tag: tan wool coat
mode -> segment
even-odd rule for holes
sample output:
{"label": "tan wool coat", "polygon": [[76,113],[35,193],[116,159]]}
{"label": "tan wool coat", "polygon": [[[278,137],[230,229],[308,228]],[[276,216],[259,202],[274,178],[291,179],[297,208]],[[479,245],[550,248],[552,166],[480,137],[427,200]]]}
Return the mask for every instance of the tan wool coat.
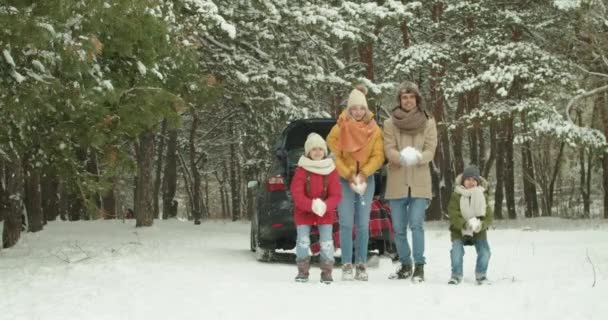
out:
{"label": "tan wool coat", "polygon": [[[416,134],[407,134],[398,129],[393,123],[391,118],[384,121],[384,148],[385,156],[388,161],[387,181],[385,199],[396,199],[408,197],[408,191],[411,191],[411,197],[416,197],[432,199],[432,186],[429,163],[433,160],[437,144],[437,132],[435,120],[431,116],[427,122],[425,129]],[[408,146],[416,148],[422,155],[422,160],[414,166],[403,166],[400,162],[400,151]]]}

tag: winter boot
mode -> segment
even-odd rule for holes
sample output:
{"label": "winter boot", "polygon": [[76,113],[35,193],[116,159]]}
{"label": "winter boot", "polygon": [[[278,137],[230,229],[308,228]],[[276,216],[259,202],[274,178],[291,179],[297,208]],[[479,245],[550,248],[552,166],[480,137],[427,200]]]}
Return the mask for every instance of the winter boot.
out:
{"label": "winter boot", "polygon": [[357,264],[356,267],[355,279],[361,281],[368,281],[368,275],[366,271],[366,265],[364,264]]}
{"label": "winter boot", "polygon": [[344,264],[342,268],[342,280],[345,281],[352,281],[353,279],[353,265],[349,263],[345,264]]}
{"label": "winter boot", "polygon": [[412,278],[412,282],[419,283],[424,281],[424,264],[416,264]]}
{"label": "winter boot", "polygon": [[476,279],[476,283],[479,285],[489,285],[491,284],[489,280],[488,280],[486,276],[481,276]]}
{"label": "winter boot", "polygon": [[333,280],[332,274],[334,262],[323,262],[320,264],[321,272],[321,282],[326,284],[330,284]]}
{"label": "winter boot", "polygon": [[307,259],[297,262],[298,273],[294,280],[297,282],[307,282],[309,278],[310,260],[310,258],[305,258]]}
{"label": "winter boot", "polygon": [[412,274],[412,266],[408,264],[401,264],[399,268],[398,268],[396,272],[389,275],[389,279],[405,279],[409,278]]}
{"label": "winter boot", "polygon": [[454,275],[453,274],[448,282],[448,284],[453,285],[457,285],[463,280],[459,277]]}

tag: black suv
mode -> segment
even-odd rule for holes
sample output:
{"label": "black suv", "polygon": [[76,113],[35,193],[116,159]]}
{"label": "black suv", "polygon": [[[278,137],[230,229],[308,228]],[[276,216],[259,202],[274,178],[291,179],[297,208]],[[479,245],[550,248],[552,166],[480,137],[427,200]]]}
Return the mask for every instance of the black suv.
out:
{"label": "black suv", "polygon": [[[296,234],[296,229],[293,219],[293,204],[289,187],[299,159],[303,153],[305,140],[311,132],[315,132],[325,138],[337,120],[330,118],[320,118],[318,119],[303,119],[292,121],[282,132],[273,148],[272,163],[265,180],[258,184],[254,183],[249,186],[258,188],[256,200],[257,205],[251,220],[251,228],[250,243],[251,251],[257,252],[257,259],[261,261],[270,261],[275,249],[289,250],[295,248]],[[370,249],[379,249],[381,254],[391,242],[390,232],[384,232],[380,235],[374,235],[370,232]],[[375,194],[380,195],[385,183],[380,169],[375,175],[376,179],[376,187]],[[390,225],[390,217],[384,217],[388,221]]]}

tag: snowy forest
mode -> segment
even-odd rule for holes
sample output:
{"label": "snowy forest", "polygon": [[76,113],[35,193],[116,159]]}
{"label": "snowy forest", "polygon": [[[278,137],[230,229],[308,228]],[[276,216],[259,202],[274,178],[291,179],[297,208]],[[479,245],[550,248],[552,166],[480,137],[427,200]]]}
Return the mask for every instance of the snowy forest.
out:
{"label": "snowy forest", "polygon": [[496,219],[551,217],[608,220],[608,0],[335,1],[229,0],[0,0],[0,218],[3,222],[3,248],[18,244],[25,218],[27,232],[39,232],[52,220],[125,219],[131,208],[138,227],[152,226],[155,219],[184,218],[197,224],[206,219],[248,220],[254,196],[247,182],[266,180],[275,139],[291,119],[338,116],[353,85],[363,83],[369,88],[369,108],[382,120],[395,105],[395,85],[406,79],[420,84],[426,106],[438,123],[439,143],[431,168],[434,198],[426,214],[429,220],[444,220],[455,177],[468,164],[477,164],[490,183]]}

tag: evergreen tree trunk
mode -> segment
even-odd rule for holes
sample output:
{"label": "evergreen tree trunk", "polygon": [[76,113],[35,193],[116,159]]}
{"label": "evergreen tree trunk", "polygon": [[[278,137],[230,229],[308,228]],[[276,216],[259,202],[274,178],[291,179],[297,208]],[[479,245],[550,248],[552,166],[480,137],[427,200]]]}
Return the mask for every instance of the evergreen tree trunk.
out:
{"label": "evergreen tree trunk", "polygon": [[402,39],[403,47],[407,49],[408,48],[410,47],[410,37],[409,30],[407,22],[407,20],[403,20],[400,26],[400,27],[402,35]]}
{"label": "evergreen tree trunk", "polygon": [[116,198],[118,181],[118,177],[115,176],[111,178],[112,182],[110,188],[102,196],[102,211],[104,214],[104,219],[115,219],[119,218],[117,202]]}
{"label": "evergreen tree trunk", "polygon": [[486,145],[484,136],[484,132],[483,127],[479,126],[476,131],[477,131],[477,139],[479,150],[479,156],[480,154],[479,160],[479,164],[480,172],[484,172],[484,167],[486,163],[485,155],[486,153]]}
{"label": "evergreen tree trunk", "polygon": [[604,199],[604,212],[603,217],[608,220],[608,153],[604,153],[603,158],[603,179]]}
{"label": "evergreen tree trunk", "polygon": [[3,242],[2,248],[9,248],[15,245],[18,241],[21,235],[22,219],[22,204],[24,185],[23,187],[24,178],[22,168],[22,162],[14,156],[10,160],[5,163],[4,173],[5,189],[1,199],[4,205],[0,207],[4,211]]}
{"label": "evergreen tree trunk", "polygon": [[26,156],[24,159],[23,164],[25,195],[24,199],[28,221],[28,232],[37,232],[43,230],[43,220],[42,205],[40,189],[40,172],[38,168],[33,167],[30,156]]}
{"label": "evergreen tree trunk", "polygon": [[[458,123],[452,134],[453,145],[454,161],[455,170],[456,174],[461,174],[464,169],[463,142],[463,135],[465,124],[461,123]],[[466,98],[465,94],[459,94],[458,99],[455,117],[456,121],[459,122],[464,113],[466,105]]]}
{"label": "evergreen tree trunk", "polygon": [[560,147],[557,158],[555,162],[554,171],[551,180],[549,190],[549,216],[553,215],[552,214],[552,208],[554,201],[553,202],[554,196],[555,184],[561,168],[563,152],[565,147],[565,143],[563,141],[560,145]]}
{"label": "evergreen tree trunk", "polygon": [[505,173],[505,196],[507,204],[507,210],[509,219],[516,219],[515,196],[514,162],[514,146],[513,117],[510,115],[506,121],[505,135],[506,139],[505,144],[505,161],[504,165]]}
{"label": "evergreen tree trunk", "polygon": [[[590,184],[592,161],[592,152],[586,148],[584,148],[579,152],[580,170],[580,190],[583,202],[583,218],[590,218],[590,192]],[[582,112],[578,108],[577,113],[579,126],[583,126],[582,116]],[[597,106],[597,101],[594,108],[594,112]],[[586,166],[585,161],[588,161],[587,165]],[[587,158],[584,157],[587,153]]]}
{"label": "evergreen tree trunk", "polygon": [[[5,174],[5,163],[1,157],[0,160],[0,222],[3,221],[5,216],[8,209],[8,194],[5,188],[6,183]],[[0,245],[0,250],[2,247],[2,245]]]}
{"label": "evergreen tree trunk", "polygon": [[[444,97],[443,92],[440,86],[442,80],[445,76],[445,68],[442,64],[438,72],[434,67],[431,68],[430,85],[430,102],[432,107],[433,115],[437,124],[438,138],[438,142],[434,159],[429,168],[433,183],[433,187],[435,194],[427,211],[427,216],[429,220],[441,220],[443,213],[447,213],[447,206],[453,188],[454,176],[450,154],[450,143],[446,125],[445,124],[445,116]],[[434,22],[439,22],[442,16],[444,8],[442,3],[434,3],[432,11],[432,18]],[[439,170],[436,170],[435,166],[439,166]],[[441,35],[437,40],[441,41]]]}
{"label": "evergreen tree trunk", "polygon": [[154,213],[154,217],[158,218],[160,213],[159,202],[161,185],[162,179],[161,181],[163,166],[163,157],[165,141],[165,137],[167,124],[167,119],[163,119],[161,126],[161,132],[158,138],[158,142],[157,159],[155,173],[155,180],[153,197]]}
{"label": "evergreen tree trunk", "polygon": [[137,193],[137,201],[135,214],[136,218],[136,227],[152,226],[154,217],[153,198],[152,200],[154,183],[153,178],[155,139],[155,134],[150,130],[140,133],[137,145],[137,151],[136,155],[137,161],[137,183],[136,187]]}
{"label": "evergreen tree trunk", "polygon": [[[237,180],[237,161],[236,146],[234,142],[230,144],[230,185],[231,193],[232,221],[237,221],[240,217],[240,191],[239,184]],[[236,137],[234,125],[235,124],[231,123],[230,128],[231,136]]]}
{"label": "evergreen tree trunk", "polygon": [[[139,178],[137,174],[133,177],[133,184],[134,188],[133,195],[133,210],[136,215],[139,210],[138,208],[139,202],[138,198],[139,196]],[[138,152],[136,149],[135,153],[137,154]]]}
{"label": "evergreen tree trunk", "polygon": [[[585,148],[579,152],[580,168],[580,190],[583,202],[583,208],[584,206],[583,215],[584,218],[590,218],[590,183],[592,160],[592,155],[590,151]],[[588,154],[587,158],[585,158],[585,154]],[[587,164],[584,162],[587,161]]]}
{"label": "evergreen tree trunk", "polygon": [[69,210],[68,199],[68,195],[66,191],[65,182],[63,181],[59,181],[58,188],[58,210],[59,216],[62,221],[66,221],[70,219],[68,214]]}
{"label": "evergreen tree trunk", "polygon": [[[604,199],[603,197],[604,208],[603,217],[608,220],[608,152],[604,152],[602,157],[603,159],[603,181]],[[607,140],[608,138],[608,99],[606,98],[606,94],[601,96],[600,107],[599,108],[603,125],[604,135]]]}
{"label": "evergreen tree trunk", "polygon": [[59,185],[58,176],[53,168],[47,168],[44,173],[42,177],[41,188],[42,206],[43,214],[45,221],[53,221],[57,218],[59,211],[59,204],[58,189]]}
{"label": "evergreen tree trunk", "polygon": [[224,185],[220,186],[220,197],[221,203],[222,217],[223,219],[227,219],[228,215],[227,203],[226,199],[225,190],[223,186]]}
{"label": "evergreen tree trunk", "polygon": [[[87,167],[87,171],[94,177],[95,182],[99,182],[100,171],[97,158],[97,153],[93,150],[88,151]],[[102,207],[102,198],[100,194],[96,192],[92,195],[94,198],[93,200],[95,204],[96,211],[92,213],[87,211],[87,218],[96,219],[101,218],[97,215]]]}
{"label": "evergreen tree trunk", "polygon": [[487,178],[489,175],[492,167],[496,158],[496,152],[498,147],[501,147],[497,145],[497,130],[495,121],[490,121],[490,153],[488,159],[484,162],[483,167],[479,169],[482,173],[483,177]]}
{"label": "evergreen tree trunk", "polygon": [[586,190],[585,194],[586,196],[584,199],[584,211],[586,218],[590,218],[591,196],[591,176],[593,164],[593,154],[589,150],[589,154],[587,166],[587,171],[586,184],[585,186]]}
{"label": "evergreen tree trunk", "polygon": [[[483,130],[481,125],[480,120],[476,119],[473,123],[473,127],[470,132],[470,137],[471,145],[470,143],[471,153],[471,161],[480,168],[480,172],[483,170],[485,146],[483,136]],[[479,103],[479,89],[475,89],[468,93],[467,105],[470,113],[474,112],[480,108]]]}
{"label": "evergreen tree trunk", "polygon": [[222,189],[224,194],[225,208],[226,209],[224,218],[227,219],[230,217],[230,213],[232,212],[230,205],[230,196],[228,193],[229,191],[227,185],[226,187],[226,182],[230,179],[229,170],[228,166],[227,165],[225,161],[222,165]]}
{"label": "evergreen tree trunk", "polygon": [[177,217],[177,212],[178,204],[175,198],[177,183],[177,138],[178,132],[174,129],[169,131],[168,136],[166,160],[163,177],[163,219],[172,218]]}
{"label": "evergreen tree trunk", "polygon": [[504,145],[506,140],[505,133],[505,128],[504,120],[500,119],[496,129],[496,165],[495,169],[496,181],[496,186],[494,196],[495,200],[494,209],[494,216],[498,219],[503,219],[502,208],[502,203],[504,199],[504,191],[505,169],[505,150]]}
{"label": "evergreen tree trunk", "polygon": [[204,182],[204,194],[205,202],[207,205],[207,217],[211,217],[211,206],[209,200],[209,181],[210,177],[207,175],[205,175]]}
{"label": "evergreen tree trunk", "polygon": [[[443,74],[440,74],[436,79],[434,69],[431,73],[430,89],[431,103],[433,103],[433,116],[438,124],[437,128],[438,132],[438,142],[433,162],[430,165],[430,171],[433,183],[433,187],[435,195],[432,200],[427,212],[427,216],[429,220],[441,220],[442,214],[447,212],[447,206],[453,187],[455,176],[450,155],[450,143],[446,125],[445,124],[445,113],[443,99],[443,93],[439,87]],[[439,166],[439,170],[435,170],[435,166]]]}
{"label": "evergreen tree trunk", "polygon": [[359,55],[361,63],[365,65],[365,70],[364,75],[368,80],[373,81],[374,79],[374,75],[373,52],[373,42],[367,42],[359,46]]}
{"label": "evergreen tree trunk", "polygon": [[[468,130],[468,136],[469,152],[470,164],[479,166],[479,159],[478,148],[477,133],[475,129],[476,128],[472,128]],[[475,126],[475,124],[472,125]]]}
{"label": "evergreen tree trunk", "polygon": [[604,212],[603,217],[608,220],[608,153],[605,152],[603,156],[603,180],[604,200],[603,198],[604,206]]}
{"label": "evergreen tree trunk", "polygon": [[[536,180],[534,170],[534,166],[531,153],[530,141],[524,141],[521,148],[522,158],[522,177],[524,189],[525,215],[527,217],[537,217],[539,213],[538,210],[538,206],[537,191],[535,182]],[[527,132],[527,124],[526,113],[522,112],[520,115],[524,132]]]}
{"label": "evergreen tree trunk", "polygon": [[190,166],[190,170],[192,177],[192,206],[192,212],[194,220],[194,224],[200,224],[202,212],[201,207],[201,192],[200,188],[201,182],[200,173],[197,167],[196,154],[195,142],[196,138],[196,133],[200,120],[196,111],[192,111],[192,121],[190,133],[189,146]]}
{"label": "evergreen tree trunk", "polygon": [[84,201],[80,195],[72,189],[78,187],[73,185],[67,192],[67,197],[66,201],[68,205],[68,220],[72,221],[76,221],[84,218],[86,212]]}

